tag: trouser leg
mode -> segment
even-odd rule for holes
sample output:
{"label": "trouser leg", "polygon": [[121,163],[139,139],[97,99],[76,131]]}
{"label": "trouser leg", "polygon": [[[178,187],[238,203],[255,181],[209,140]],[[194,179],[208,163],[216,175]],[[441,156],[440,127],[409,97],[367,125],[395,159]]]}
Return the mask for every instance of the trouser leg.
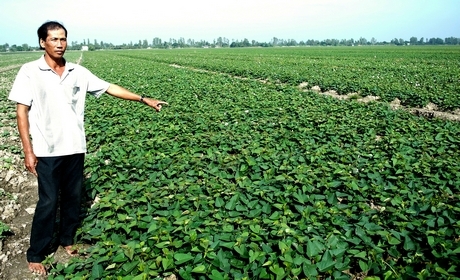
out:
{"label": "trouser leg", "polygon": [[30,246],[27,252],[27,260],[30,262],[41,262],[49,252],[53,236],[57,207],[59,191],[59,179],[57,167],[59,164],[59,159],[55,157],[38,158],[38,162],[36,169],[38,176],[38,192],[39,200],[38,200],[33,219],[30,240]]}
{"label": "trouser leg", "polygon": [[81,198],[82,194],[84,159],[84,154],[78,154],[69,157],[65,163],[62,174],[64,182],[61,188],[60,211],[60,245],[65,246],[72,245],[76,231],[80,223]]}
{"label": "trouser leg", "polygon": [[38,158],[38,163],[36,168],[38,175],[39,200],[35,212],[33,220],[30,241],[30,246],[27,252],[27,260],[30,262],[39,262],[43,261],[46,255],[50,253],[51,243],[53,238],[57,207],[60,194],[60,207],[61,211],[60,224],[60,234],[59,241],[61,245],[65,246],[73,244],[73,238],[79,224],[80,205],[82,189],[83,177],[84,154],[78,154],[67,156]]}

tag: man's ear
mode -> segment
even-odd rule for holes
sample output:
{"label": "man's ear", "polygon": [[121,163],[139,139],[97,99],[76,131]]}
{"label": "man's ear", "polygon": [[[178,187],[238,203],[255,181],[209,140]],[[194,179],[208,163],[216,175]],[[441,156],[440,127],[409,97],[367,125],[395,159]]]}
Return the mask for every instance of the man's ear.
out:
{"label": "man's ear", "polygon": [[43,49],[45,46],[45,41],[42,39],[40,39],[40,45]]}

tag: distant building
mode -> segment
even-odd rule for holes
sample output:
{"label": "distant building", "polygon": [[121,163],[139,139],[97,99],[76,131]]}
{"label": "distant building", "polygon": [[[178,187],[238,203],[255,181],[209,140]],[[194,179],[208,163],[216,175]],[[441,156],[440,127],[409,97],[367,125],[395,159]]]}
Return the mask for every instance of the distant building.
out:
{"label": "distant building", "polygon": [[88,46],[82,46],[81,51],[88,51],[89,50]]}

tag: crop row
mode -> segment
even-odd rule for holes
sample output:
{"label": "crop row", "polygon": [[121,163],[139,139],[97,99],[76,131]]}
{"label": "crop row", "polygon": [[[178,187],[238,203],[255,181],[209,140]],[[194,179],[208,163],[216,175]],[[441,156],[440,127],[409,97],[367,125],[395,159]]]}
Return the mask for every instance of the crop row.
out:
{"label": "crop row", "polygon": [[431,101],[444,110],[454,110],[460,108],[460,47],[370,47],[338,48],[297,48],[222,50],[169,51],[131,52],[119,55],[152,61],[181,65],[225,73],[233,75],[296,85],[307,82],[311,86],[320,86],[323,91],[334,90],[341,94],[359,92],[362,96],[373,95],[381,97],[383,101],[390,102],[396,98],[400,99],[403,105],[414,107],[422,107]]}
{"label": "crop row", "polygon": [[85,53],[84,65],[105,79],[169,102],[170,106],[157,114],[141,104],[120,101],[105,96],[98,100],[89,98],[86,122],[89,151],[86,163],[86,187],[92,199],[97,195],[101,200],[88,212],[78,236],[78,241],[93,244],[88,258],[57,266],[53,272],[57,279],[80,277],[115,279],[143,279],[174,274],[184,279],[302,279],[320,277],[347,279],[359,273],[390,279],[417,277],[424,279],[431,277],[446,278],[458,272],[459,254],[459,143],[460,124],[453,122],[421,119],[401,111],[393,111],[381,104],[366,105],[327,99],[286,84],[265,84],[251,79],[243,80],[223,75],[180,69],[138,58],[139,52],[128,58],[112,53]]}

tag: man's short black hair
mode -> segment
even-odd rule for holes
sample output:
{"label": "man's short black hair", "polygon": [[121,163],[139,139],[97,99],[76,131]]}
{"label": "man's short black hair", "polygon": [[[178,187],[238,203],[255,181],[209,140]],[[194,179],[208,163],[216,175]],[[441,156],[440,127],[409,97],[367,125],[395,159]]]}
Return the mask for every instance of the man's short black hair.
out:
{"label": "man's short black hair", "polygon": [[67,38],[67,31],[65,27],[60,23],[56,21],[48,21],[41,25],[37,31],[38,38],[40,49],[44,50],[42,49],[45,49],[41,47],[40,40],[46,41],[46,39],[48,35],[48,31],[51,30],[62,29],[65,31],[65,35]]}

